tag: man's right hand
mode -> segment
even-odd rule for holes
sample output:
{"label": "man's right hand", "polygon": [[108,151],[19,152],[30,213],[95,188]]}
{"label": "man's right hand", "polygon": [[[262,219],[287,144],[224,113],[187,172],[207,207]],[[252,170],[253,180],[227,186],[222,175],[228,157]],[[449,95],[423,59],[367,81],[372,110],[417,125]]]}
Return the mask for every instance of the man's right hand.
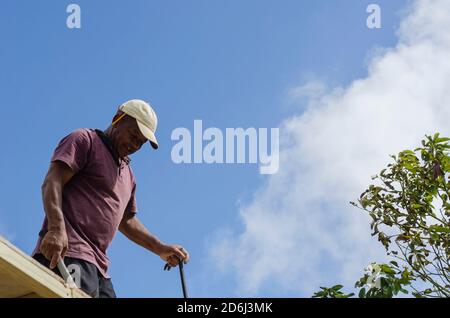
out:
{"label": "man's right hand", "polygon": [[51,269],[55,268],[59,260],[64,258],[67,251],[68,245],[68,240],[66,231],[65,230],[50,230],[46,233],[41,242],[40,247],[40,251],[50,262],[50,267]]}

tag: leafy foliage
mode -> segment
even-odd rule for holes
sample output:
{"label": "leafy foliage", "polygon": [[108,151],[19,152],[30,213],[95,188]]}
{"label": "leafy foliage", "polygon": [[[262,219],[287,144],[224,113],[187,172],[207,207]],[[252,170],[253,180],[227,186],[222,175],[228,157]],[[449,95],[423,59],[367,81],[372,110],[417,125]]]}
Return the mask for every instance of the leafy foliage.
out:
{"label": "leafy foliage", "polygon": [[[392,297],[401,292],[405,292],[404,286],[409,286],[414,290],[413,295],[417,297],[450,297],[450,265],[449,261],[450,251],[450,200],[448,173],[450,172],[450,138],[441,138],[438,133],[433,136],[427,136],[422,142],[422,146],[413,150],[404,150],[396,156],[391,156],[394,160],[374,178],[376,184],[371,185],[361,195],[357,203],[350,203],[368,213],[372,220],[370,226],[372,231],[371,235],[376,237],[386,250],[387,254],[403,264],[402,268],[393,260],[390,265],[382,264],[375,266],[380,266],[380,288],[372,286],[366,291],[365,287],[371,275],[367,274],[356,283],[355,287],[360,287],[359,297]],[[425,290],[417,290],[412,282],[420,280],[428,286]]]}
{"label": "leafy foliage", "polygon": [[341,285],[336,285],[330,288],[320,287],[321,291],[315,293],[313,297],[314,298],[349,298],[354,295],[353,293],[349,294],[345,294],[340,290],[344,287]]}

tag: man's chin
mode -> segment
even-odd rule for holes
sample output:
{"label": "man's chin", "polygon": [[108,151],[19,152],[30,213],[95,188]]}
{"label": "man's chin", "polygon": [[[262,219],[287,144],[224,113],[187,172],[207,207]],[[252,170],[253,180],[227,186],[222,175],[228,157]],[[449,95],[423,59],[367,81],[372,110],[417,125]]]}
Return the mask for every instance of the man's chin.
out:
{"label": "man's chin", "polygon": [[126,149],[123,148],[119,148],[118,155],[120,159],[123,159],[128,156],[128,152],[124,150]]}

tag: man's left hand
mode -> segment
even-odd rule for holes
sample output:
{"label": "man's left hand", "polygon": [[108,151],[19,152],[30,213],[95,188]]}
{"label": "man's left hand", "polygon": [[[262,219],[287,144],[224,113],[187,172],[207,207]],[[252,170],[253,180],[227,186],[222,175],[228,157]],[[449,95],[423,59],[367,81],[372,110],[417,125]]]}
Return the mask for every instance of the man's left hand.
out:
{"label": "man's left hand", "polygon": [[189,255],[187,251],[182,246],[178,245],[163,245],[159,254],[160,257],[165,261],[172,267],[176,267],[181,259],[185,265],[189,260]]}

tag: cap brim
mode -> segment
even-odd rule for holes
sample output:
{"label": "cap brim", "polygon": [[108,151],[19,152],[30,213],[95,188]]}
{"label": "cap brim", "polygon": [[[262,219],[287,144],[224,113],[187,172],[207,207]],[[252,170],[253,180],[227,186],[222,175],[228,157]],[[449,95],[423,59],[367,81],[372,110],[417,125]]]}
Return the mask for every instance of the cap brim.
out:
{"label": "cap brim", "polygon": [[142,124],[137,120],[136,120],[138,127],[142,134],[149,140],[151,145],[155,150],[158,149],[158,143],[156,138],[154,134],[149,128]]}

